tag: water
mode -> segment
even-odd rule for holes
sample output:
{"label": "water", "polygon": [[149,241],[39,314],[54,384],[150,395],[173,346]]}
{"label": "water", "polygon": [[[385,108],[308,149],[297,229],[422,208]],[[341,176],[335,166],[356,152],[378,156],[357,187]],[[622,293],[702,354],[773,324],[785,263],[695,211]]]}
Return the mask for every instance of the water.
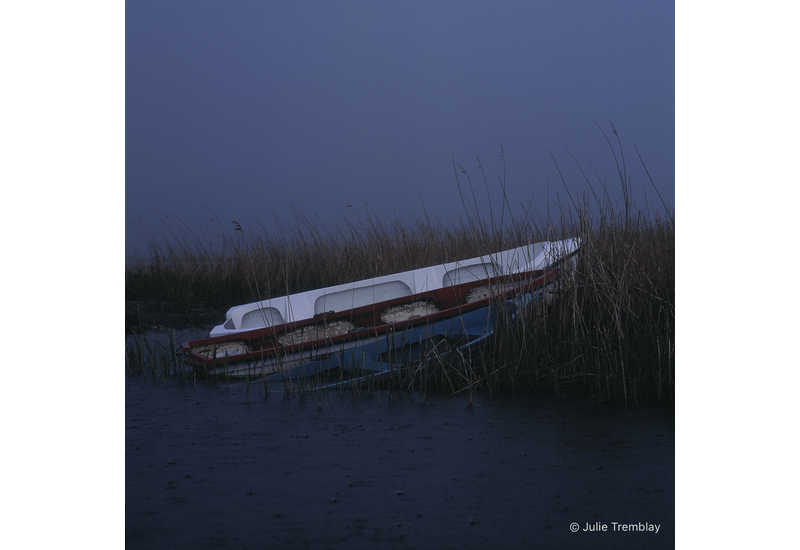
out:
{"label": "water", "polygon": [[[467,396],[429,395],[424,405],[419,394],[378,393],[372,396],[333,392],[321,396],[285,397],[281,389],[266,394],[262,386],[223,388],[213,384],[154,383],[130,376],[126,380],[126,547],[131,548],[493,548],[674,548],[674,419],[671,411],[567,404],[548,399],[476,396],[470,409]],[[616,525],[659,525],[659,532],[614,531]],[[597,525],[607,525],[607,531],[583,531]],[[579,532],[569,530],[577,522]]]}

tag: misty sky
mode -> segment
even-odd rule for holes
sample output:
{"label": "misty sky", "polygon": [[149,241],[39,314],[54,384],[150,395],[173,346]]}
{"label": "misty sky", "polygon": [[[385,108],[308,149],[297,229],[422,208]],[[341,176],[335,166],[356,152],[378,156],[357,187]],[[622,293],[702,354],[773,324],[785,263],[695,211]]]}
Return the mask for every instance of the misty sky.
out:
{"label": "misty sky", "polygon": [[596,121],[616,146],[610,123],[619,132],[636,199],[644,209],[644,191],[651,207],[662,207],[634,151],[635,142],[663,199],[674,209],[675,111],[674,3],[670,2],[610,1],[418,1],[390,2],[360,1],[139,1],[126,3],[125,190],[126,254],[142,252],[141,227],[160,233],[166,215],[199,225],[239,223],[292,219],[291,205],[334,224],[353,212],[348,205],[383,215],[409,211],[434,217],[455,220],[464,211],[457,190],[452,159],[467,170],[480,198],[486,195],[479,158],[492,192],[499,196],[503,166],[499,155],[501,143],[505,152],[507,193],[513,207],[530,204],[540,214],[547,211],[548,182],[552,206],[565,192],[553,159],[554,154],[573,195],[589,191],[562,141],[589,173],[595,168],[617,200],[618,181],[613,157]]}

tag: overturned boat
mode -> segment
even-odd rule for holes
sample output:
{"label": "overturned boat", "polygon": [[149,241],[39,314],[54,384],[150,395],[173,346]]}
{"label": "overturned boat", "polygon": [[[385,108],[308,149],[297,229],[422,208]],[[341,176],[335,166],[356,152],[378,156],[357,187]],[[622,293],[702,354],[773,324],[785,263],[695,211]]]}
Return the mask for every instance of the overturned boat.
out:
{"label": "overturned boat", "polygon": [[333,386],[355,376],[386,376],[399,367],[420,360],[443,340],[456,343],[460,351],[478,346],[492,333],[498,304],[505,304],[515,308],[524,303],[540,300],[559,273],[558,267],[574,256],[580,244],[578,238],[537,243],[485,256],[280,297],[234,307],[227,312],[225,322],[212,330],[209,338],[185,343],[179,348],[185,359],[193,367],[211,374],[221,374],[273,381],[299,378],[334,373]]}

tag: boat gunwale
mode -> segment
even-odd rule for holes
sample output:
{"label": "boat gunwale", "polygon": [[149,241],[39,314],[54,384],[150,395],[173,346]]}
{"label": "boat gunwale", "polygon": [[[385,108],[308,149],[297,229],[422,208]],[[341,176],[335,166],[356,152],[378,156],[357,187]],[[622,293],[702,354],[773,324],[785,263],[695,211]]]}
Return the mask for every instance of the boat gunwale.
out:
{"label": "boat gunwale", "polygon": [[[405,330],[457,316],[485,307],[494,302],[543,286],[555,278],[555,271],[552,266],[545,269],[482,279],[393,299],[296,322],[268,327],[261,327],[244,332],[239,332],[187,342],[178,348],[190,365],[197,367],[216,368],[226,364],[231,365],[286,353],[295,354],[330,346],[345,342],[379,336],[394,331],[399,327]],[[244,341],[258,339],[276,341],[278,336],[288,331],[324,323],[364,316],[389,307],[419,302],[449,291],[460,294],[461,298],[471,289],[482,286],[508,282],[519,283],[512,287],[468,303],[461,303],[431,314],[394,322],[357,328],[342,334],[298,343],[263,347],[249,353],[210,357],[191,350],[196,348],[234,341]]]}

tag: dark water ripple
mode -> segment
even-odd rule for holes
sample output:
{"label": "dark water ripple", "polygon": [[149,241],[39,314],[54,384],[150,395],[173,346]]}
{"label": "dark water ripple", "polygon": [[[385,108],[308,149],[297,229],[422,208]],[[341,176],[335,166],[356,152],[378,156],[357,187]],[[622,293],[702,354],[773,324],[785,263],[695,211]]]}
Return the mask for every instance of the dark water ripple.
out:
{"label": "dark water ripple", "polygon": [[[128,376],[126,384],[126,547],[140,548],[674,548],[674,420],[671,412],[658,409],[619,410],[520,398],[478,397],[470,410],[466,396],[433,396],[422,406],[418,394],[364,396],[330,393],[317,402],[313,396],[285,398],[282,392],[251,389],[249,401],[243,389],[226,390],[214,385],[153,384]],[[614,532],[612,523],[660,525],[659,532]],[[607,524],[607,532],[582,532],[586,525]],[[572,521],[581,525],[577,534],[570,531]]]}

